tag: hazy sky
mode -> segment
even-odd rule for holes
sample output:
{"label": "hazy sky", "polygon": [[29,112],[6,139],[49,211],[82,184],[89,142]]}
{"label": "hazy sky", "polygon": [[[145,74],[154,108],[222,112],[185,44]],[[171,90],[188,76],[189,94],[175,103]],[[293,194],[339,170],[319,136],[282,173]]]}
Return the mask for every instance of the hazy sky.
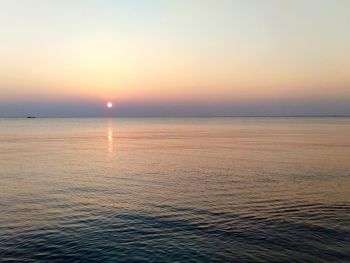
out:
{"label": "hazy sky", "polygon": [[[0,116],[17,116],[31,114],[57,116],[152,115],[267,115],[319,114],[350,114],[350,1],[345,0],[137,0],[114,1],[110,0],[0,0]],[[114,101],[115,107],[108,111],[105,106],[106,101]]]}

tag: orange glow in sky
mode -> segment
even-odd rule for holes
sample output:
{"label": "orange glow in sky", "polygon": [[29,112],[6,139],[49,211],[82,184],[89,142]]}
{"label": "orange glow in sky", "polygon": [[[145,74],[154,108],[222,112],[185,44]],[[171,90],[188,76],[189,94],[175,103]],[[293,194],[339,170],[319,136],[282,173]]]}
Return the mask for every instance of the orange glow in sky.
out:
{"label": "orange glow in sky", "polygon": [[[109,108],[114,107],[112,101],[118,101],[118,106],[124,103],[171,102],[227,101],[231,103],[258,102],[288,100],[312,101],[317,100],[350,100],[350,35],[347,31],[350,27],[350,2],[338,0],[330,1],[259,0],[245,1],[162,1],[150,0],[137,6],[134,1],[28,1],[12,0],[2,2],[0,10],[0,104],[18,101],[26,102],[37,101],[67,101],[74,100],[80,103],[93,101]],[[4,109],[0,113],[7,114]]]}

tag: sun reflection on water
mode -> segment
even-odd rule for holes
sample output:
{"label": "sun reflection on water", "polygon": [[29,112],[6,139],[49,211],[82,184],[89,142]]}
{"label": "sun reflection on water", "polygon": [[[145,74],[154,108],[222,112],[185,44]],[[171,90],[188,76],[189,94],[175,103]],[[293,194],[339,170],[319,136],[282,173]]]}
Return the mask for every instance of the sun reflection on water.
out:
{"label": "sun reflection on water", "polygon": [[113,147],[114,149],[113,141],[114,137],[113,139],[113,125],[112,120],[108,120],[107,129],[108,148],[108,153],[113,153]]}

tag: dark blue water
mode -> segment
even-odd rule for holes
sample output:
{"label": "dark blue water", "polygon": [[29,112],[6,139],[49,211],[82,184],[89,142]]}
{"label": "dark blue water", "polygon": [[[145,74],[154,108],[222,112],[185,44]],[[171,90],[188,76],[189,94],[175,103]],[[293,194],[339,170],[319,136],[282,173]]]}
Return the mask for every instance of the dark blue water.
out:
{"label": "dark blue water", "polygon": [[212,118],[203,119],[0,119],[0,262],[6,262],[254,262],[350,262],[350,118]]}

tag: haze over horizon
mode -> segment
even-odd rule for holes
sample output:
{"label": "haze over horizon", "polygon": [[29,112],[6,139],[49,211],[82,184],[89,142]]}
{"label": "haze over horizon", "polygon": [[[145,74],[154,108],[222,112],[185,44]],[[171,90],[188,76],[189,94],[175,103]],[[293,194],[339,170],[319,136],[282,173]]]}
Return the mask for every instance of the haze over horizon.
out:
{"label": "haze over horizon", "polygon": [[[5,0],[0,2],[0,117],[13,117],[29,115],[48,116],[248,116],[317,115],[350,115],[350,2],[345,0],[280,1],[276,0],[220,1],[206,0],[152,1],[79,1]],[[116,105],[108,110],[106,104],[110,100]]]}

